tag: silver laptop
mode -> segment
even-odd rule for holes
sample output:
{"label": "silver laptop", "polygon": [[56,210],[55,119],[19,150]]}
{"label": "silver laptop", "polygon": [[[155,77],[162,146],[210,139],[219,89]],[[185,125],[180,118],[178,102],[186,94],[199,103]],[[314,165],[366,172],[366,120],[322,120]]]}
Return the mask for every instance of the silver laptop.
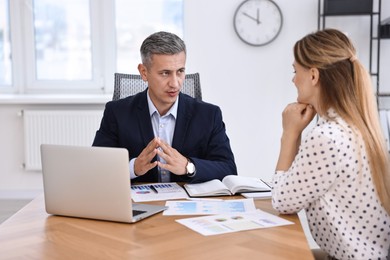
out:
{"label": "silver laptop", "polygon": [[48,214],[122,222],[133,223],[162,211],[167,207],[159,205],[139,204],[132,203],[131,198],[131,194],[128,151],[122,148],[88,147],[41,144],[41,153],[44,193],[46,210]]}

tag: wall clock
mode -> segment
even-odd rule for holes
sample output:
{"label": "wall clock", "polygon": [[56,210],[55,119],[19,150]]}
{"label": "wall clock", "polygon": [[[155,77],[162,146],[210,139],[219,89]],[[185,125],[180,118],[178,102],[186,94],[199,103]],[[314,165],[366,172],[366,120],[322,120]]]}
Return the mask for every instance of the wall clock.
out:
{"label": "wall clock", "polygon": [[283,18],[281,10],[275,2],[271,0],[245,0],[236,9],[233,22],[235,31],[239,38],[244,42],[252,46],[262,46],[271,43],[279,34],[282,28],[283,22]]}

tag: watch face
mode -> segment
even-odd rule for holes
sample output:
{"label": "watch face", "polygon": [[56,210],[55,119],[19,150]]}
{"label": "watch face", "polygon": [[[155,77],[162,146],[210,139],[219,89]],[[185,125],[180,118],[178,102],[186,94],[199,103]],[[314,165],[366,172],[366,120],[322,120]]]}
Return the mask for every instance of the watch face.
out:
{"label": "watch face", "polygon": [[193,174],[195,171],[195,165],[193,163],[189,162],[188,163],[186,167],[187,171],[187,174]]}
{"label": "watch face", "polygon": [[277,37],[280,32],[282,27],[283,19],[281,11],[277,4],[270,0],[246,0],[239,5],[234,16],[234,27],[237,34],[241,40],[250,45],[257,46],[261,46],[270,43]]}

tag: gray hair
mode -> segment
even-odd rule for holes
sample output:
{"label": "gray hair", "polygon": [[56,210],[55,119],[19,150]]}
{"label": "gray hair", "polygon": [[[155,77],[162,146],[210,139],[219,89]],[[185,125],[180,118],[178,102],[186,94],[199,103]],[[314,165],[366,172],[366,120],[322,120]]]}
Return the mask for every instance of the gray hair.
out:
{"label": "gray hair", "polygon": [[174,34],[167,32],[161,31],[152,34],[145,39],[142,44],[140,50],[142,62],[146,67],[150,67],[152,62],[152,55],[157,54],[161,54],[172,55],[177,54],[184,51],[186,55],[186,47],[184,42],[181,38]]}

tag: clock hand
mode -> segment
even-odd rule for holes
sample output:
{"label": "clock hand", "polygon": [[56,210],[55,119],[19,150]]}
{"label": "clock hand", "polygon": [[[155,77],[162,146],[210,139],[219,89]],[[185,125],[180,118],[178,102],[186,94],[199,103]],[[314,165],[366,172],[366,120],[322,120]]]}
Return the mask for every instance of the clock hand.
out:
{"label": "clock hand", "polygon": [[257,10],[257,14],[256,21],[258,25],[261,23],[259,17],[260,19],[260,11],[258,7]]}
{"label": "clock hand", "polygon": [[244,15],[253,20],[257,22],[258,24],[258,20],[245,12],[243,12],[243,16]]}

